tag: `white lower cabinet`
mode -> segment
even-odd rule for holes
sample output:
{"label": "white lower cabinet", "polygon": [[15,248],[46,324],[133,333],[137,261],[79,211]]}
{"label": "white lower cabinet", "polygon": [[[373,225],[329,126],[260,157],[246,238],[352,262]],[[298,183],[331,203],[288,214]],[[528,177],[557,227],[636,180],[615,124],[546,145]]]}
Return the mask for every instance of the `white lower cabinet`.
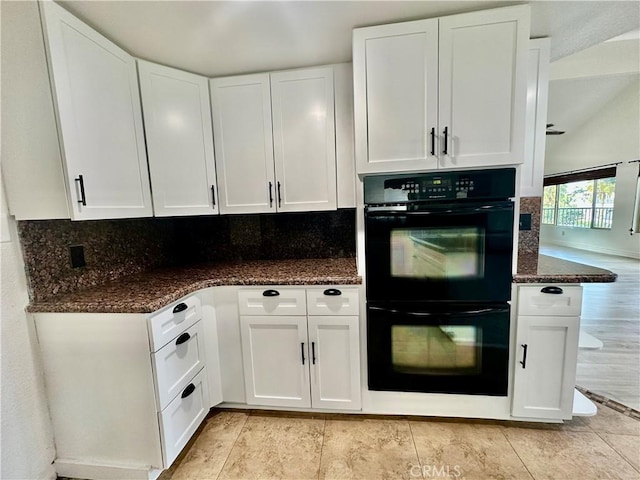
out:
{"label": "white lower cabinet", "polygon": [[172,463],[206,416],[211,405],[208,385],[203,325],[200,302],[196,293],[151,314],[63,313],[38,313],[34,316],[43,362],[46,387],[56,446],[56,473],[65,477],[94,479],[105,478],[154,478]]}
{"label": "white lower cabinet", "polygon": [[[238,295],[247,404],[268,406],[357,410],[361,408],[360,391],[359,324],[357,308],[358,288],[310,288],[306,289],[264,288],[264,307],[262,307],[254,289],[240,290]],[[295,315],[263,314],[267,311],[281,312],[293,298],[300,299],[300,292],[304,303],[296,302]],[[322,305],[319,315],[300,315],[300,310],[312,312],[311,299]],[[242,312],[262,310],[262,315],[243,315]],[[318,292],[326,292],[327,301],[319,302]]]}
{"label": "white lower cabinet", "polygon": [[205,370],[201,369],[198,373],[185,388],[180,395],[177,395],[159,415],[159,421],[161,428],[163,457],[165,462],[165,467],[170,466],[204,419],[209,411],[209,394]]}
{"label": "white lower cabinet", "polygon": [[162,409],[188,385],[190,381],[205,365],[204,337],[202,321],[198,322],[177,336],[174,340],[152,355],[153,366],[156,376],[156,387],[158,403]]}
{"label": "white lower cabinet", "polygon": [[308,316],[308,332],[311,349],[311,405],[316,408],[360,410],[360,398],[359,328],[359,316]]}
{"label": "white lower cabinet", "polygon": [[[579,301],[576,308],[557,309],[559,314],[521,314],[530,311],[533,304],[540,304],[546,296],[550,299],[542,303],[558,303],[562,305],[575,305],[577,299],[581,299],[581,288],[577,286],[562,287],[554,286],[535,285],[518,287],[518,307],[512,412],[513,417],[522,417],[559,420],[572,418],[576,372],[580,318]],[[542,299],[531,303],[531,299],[536,299],[546,288],[547,293],[542,293]]]}
{"label": "white lower cabinet", "polygon": [[243,361],[245,369],[245,382],[248,404],[274,406],[310,407],[309,374],[307,348],[307,316],[275,316],[240,316],[243,353]]}

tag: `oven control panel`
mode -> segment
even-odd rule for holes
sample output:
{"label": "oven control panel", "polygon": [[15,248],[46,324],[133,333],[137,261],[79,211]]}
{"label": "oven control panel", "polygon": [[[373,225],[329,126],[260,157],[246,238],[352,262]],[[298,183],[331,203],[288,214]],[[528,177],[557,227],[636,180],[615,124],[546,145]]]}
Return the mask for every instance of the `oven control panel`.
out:
{"label": "oven control panel", "polygon": [[475,200],[494,199],[505,199],[515,196],[515,169],[511,168],[493,170],[444,172],[404,175],[389,175],[364,177],[365,205],[404,203],[419,201],[459,200],[471,199]]}

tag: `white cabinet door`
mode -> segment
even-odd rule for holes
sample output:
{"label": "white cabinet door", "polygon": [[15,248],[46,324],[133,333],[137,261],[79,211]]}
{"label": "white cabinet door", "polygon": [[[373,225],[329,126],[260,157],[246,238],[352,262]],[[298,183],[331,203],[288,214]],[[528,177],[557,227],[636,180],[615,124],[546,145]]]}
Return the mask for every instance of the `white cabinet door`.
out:
{"label": "white cabinet door", "polygon": [[218,195],[221,213],[250,213],[275,212],[275,182],[274,175],[270,85],[268,73],[215,79],[210,80],[215,149],[219,190]]}
{"label": "white cabinet door", "polygon": [[543,196],[543,183],[545,152],[547,111],[549,76],[550,50],[550,39],[546,38],[530,40],[527,75],[526,119],[524,160],[521,168],[520,187],[520,196],[527,197]]}
{"label": "white cabinet door", "polygon": [[218,213],[215,195],[216,188],[213,141],[209,96],[208,80],[204,77],[144,61],[138,60],[138,65],[151,178],[155,216],[202,215]]}
{"label": "white cabinet door", "polygon": [[573,399],[575,383],[579,328],[579,317],[545,316],[518,316],[517,324],[516,345],[512,415],[518,417],[553,419],[570,419],[572,415]]}
{"label": "white cabinet door", "polygon": [[309,368],[309,350],[307,342],[307,316],[240,316],[241,334],[247,403],[255,405],[302,407],[310,407]]}
{"label": "white cabinet door", "polygon": [[309,337],[311,352],[311,384],[312,406],[316,408],[324,408],[358,410],[361,408],[360,362],[359,347],[359,316],[310,316],[308,319]]}
{"label": "white cabinet door", "polygon": [[46,42],[50,61],[50,69],[59,124],[59,132],[64,158],[67,183],[70,194],[72,219],[96,219],[152,216],[152,208],[141,112],[140,99],[134,58],[53,2],[43,2],[41,6],[43,10]]}
{"label": "white cabinet door", "polygon": [[529,7],[518,6],[444,17],[440,19],[439,82],[439,128],[443,138],[440,168],[471,167],[523,163],[527,72],[527,54],[529,38]]}
{"label": "white cabinet door", "polygon": [[358,173],[388,172],[437,168],[437,143],[435,138],[432,152],[432,130],[437,137],[438,85],[438,18],[411,22],[356,29],[353,38],[354,97],[355,113],[355,153]]}
{"label": "white cabinet door", "polygon": [[278,211],[286,212],[297,211],[336,210],[336,168],[333,71],[332,67],[327,67],[271,73],[271,86],[274,150]]}

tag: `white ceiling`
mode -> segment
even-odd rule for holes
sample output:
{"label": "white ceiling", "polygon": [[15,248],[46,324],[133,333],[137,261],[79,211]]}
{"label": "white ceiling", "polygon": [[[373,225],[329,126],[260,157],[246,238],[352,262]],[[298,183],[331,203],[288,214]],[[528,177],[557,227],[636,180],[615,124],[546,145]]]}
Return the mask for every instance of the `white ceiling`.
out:
{"label": "white ceiling", "polygon": [[[552,81],[549,86],[548,115],[548,122],[555,125],[554,129],[569,132],[573,132],[603,108],[624,90],[639,78],[638,74],[628,74],[624,75],[611,75]],[[562,141],[561,137],[547,136],[547,142],[552,144]]]}
{"label": "white ceiling", "polygon": [[637,28],[640,24],[640,2],[634,1],[475,1],[314,1],[61,1],[61,5],[137,57],[209,76],[221,76],[351,61],[351,31],[356,27],[433,17],[529,2],[532,8],[532,37],[552,37],[552,59],[557,59]]}

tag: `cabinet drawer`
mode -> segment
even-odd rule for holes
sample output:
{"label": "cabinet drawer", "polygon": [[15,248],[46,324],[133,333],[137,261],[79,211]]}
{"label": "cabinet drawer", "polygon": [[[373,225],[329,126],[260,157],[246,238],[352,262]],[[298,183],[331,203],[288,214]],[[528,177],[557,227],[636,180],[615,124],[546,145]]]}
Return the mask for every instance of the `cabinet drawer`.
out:
{"label": "cabinet drawer", "polygon": [[359,296],[358,288],[347,288],[326,287],[322,288],[307,288],[308,315],[358,315],[359,309]]}
{"label": "cabinet drawer", "polygon": [[202,369],[173,401],[159,414],[162,438],[163,459],[165,468],[169,467],[197,429],[209,411],[208,388],[206,377],[206,370]]}
{"label": "cabinet drawer", "polygon": [[290,289],[274,287],[263,287],[265,288],[247,289],[238,291],[239,315],[306,315],[306,297],[304,289]]}
{"label": "cabinet drawer", "polygon": [[189,327],[201,319],[201,303],[196,294],[182,299],[167,307],[149,318],[149,332],[151,344],[151,348],[153,352],[157,351]]}
{"label": "cabinet drawer", "polygon": [[[538,284],[529,286],[521,286],[518,290],[518,315],[531,315],[536,316],[540,315],[561,316],[580,316],[582,300],[582,287],[578,286],[570,286]],[[552,293],[545,293],[546,290]]]}
{"label": "cabinet drawer", "polygon": [[161,410],[187,386],[196,373],[200,371],[205,364],[203,321],[199,321],[177,337],[153,355],[153,362],[156,378],[156,390],[158,402]]}

